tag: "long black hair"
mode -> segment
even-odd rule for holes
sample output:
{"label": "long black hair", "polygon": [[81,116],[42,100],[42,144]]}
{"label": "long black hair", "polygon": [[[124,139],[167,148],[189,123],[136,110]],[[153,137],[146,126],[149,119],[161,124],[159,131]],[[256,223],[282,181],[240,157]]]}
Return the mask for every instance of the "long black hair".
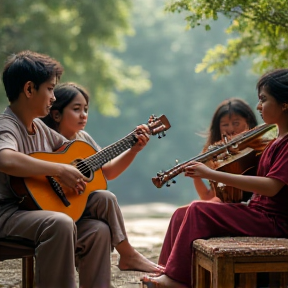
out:
{"label": "long black hair", "polygon": [[281,104],[282,103],[288,103],[288,69],[275,69],[269,72],[268,72],[261,76],[256,85],[257,90],[259,95],[261,89],[263,88]]}
{"label": "long black hair", "polygon": [[220,103],[213,115],[209,129],[209,132],[206,143],[204,146],[204,150],[208,148],[208,146],[217,142],[221,140],[222,136],[220,132],[220,121],[222,117],[226,115],[236,114],[246,119],[248,125],[250,129],[254,128],[258,124],[254,113],[248,104],[244,100],[237,98],[230,98]]}
{"label": "long black hair", "polygon": [[51,111],[56,110],[61,114],[62,114],[65,107],[80,93],[83,95],[87,103],[88,106],[89,102],[89,97],[88,92],[84,88],[77,84],[72,82],[65,82],[67,83],[57,84],[54,90],[54,93],[56,100],[53,104],[49,114],[43,118],[40,119],[46,124],[46,125],[55,130],[58,132],[58,123],[53,119]]}

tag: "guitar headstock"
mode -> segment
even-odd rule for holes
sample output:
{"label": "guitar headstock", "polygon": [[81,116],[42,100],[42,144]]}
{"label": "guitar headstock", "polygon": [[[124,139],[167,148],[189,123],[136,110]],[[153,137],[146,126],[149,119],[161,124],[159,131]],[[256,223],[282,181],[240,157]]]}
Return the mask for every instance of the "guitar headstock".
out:
{"label": "guitar headstock", "polygon": [[177,164],[177,165],[170,169],[166,171],[159,171],[157,174],[157,176],[152,178],[152,181],[154,185],[158,188],[161,188],[165,183],[168,188],[172,185],[170,184],[175,184],[176,182],[174,178],[178,175],[184,171],[185,165],[186,164]]}
{"label": "guitar headstock", "polygon": [[158,117],[154,116],[156,115],[151,115],[149,118],[148,122],[148,126],[152,135],[154,135],[158,134],[158,138],[162,138],[162,137],[166,136],[165,130],[166,132],[171,126],[169,122],[169,121],[165,115],[162,115]]}

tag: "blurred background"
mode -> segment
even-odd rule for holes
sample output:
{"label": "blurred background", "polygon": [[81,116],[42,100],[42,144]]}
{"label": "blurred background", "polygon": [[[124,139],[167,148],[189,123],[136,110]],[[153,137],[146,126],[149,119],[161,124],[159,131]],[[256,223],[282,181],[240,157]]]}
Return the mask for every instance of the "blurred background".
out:
{"label": "blurred background", "polygon": [[[237,26],[235,17],[222,13],[207,15],[204,24],[194,25],[188,21],[191,11],[185,6],[167,9],[167,1],[161,0],[107,0],[103,1],[83,0],[79,1],[57,0],[0,0],[0,62],[2,68],[8,55],[27,49],[48,54],[61,62],[65,70],[61,81],[75,81],[87,88],[91,96],[88,125],[86,129],[100,146],[104,147],[118,140],[129,133],[137,124],[146,123],[151,114],[166,115],[172,126],[164,138],[151,137],[148,145],[141,151],[128,169],[118,178],[108,183],[108,189],[116,194],[120,205],[155,202],[164,202],[179,205],[185,204],[197,198],[192,180],[180,175],[174,180],[178,182],[170,187],[155,188],[151,180],[158,171],[172,168],[177,160],[181,163],[199,154],[205,142],[203,135],[207,130],[216,107],[221,101],[230,97],[240,97],[248,102],[257,115],[259,123],[262,122],[256,110],[257,99],[256,82],[261,73],[250,69],[260,59],[254,56],[242,57],[248,44],[237,51],[237,56],[226,65],[224,73],[217,73],[212,69],[201,69],[200,64],[209,50],[218,45],[226,45],[231,38],[236,37],[236,31],[225,32],[233,26]],[[1,111],[8,105],[2,82],[0,88],[0,106]],[[262,66],[263,71],[270,65]]]}

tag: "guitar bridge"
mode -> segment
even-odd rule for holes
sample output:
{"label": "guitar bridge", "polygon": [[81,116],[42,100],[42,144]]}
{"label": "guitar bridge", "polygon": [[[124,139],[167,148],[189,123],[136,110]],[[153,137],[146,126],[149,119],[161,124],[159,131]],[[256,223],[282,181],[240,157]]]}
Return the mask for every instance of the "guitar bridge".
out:
{"label": "guitar bridge", "polygon": [[53,190],[60,199],[62,202],[66,207],[70,206],[70,203],[66,197],[60,184],[51,176],[46,176],[46,177],[49,182],[49,183]]}

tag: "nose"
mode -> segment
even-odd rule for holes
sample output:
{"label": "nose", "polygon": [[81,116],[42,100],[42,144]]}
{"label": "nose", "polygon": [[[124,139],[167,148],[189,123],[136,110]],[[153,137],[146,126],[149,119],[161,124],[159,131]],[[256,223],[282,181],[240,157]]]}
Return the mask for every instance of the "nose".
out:
{"label": "nose", "polygon": [[262,111],[262,104],[260,100],[257,104],[256,109],[260,111],[261,109]]}
{"label": "nose", "polygon": [[89,114],[87,112],[83,111],[80,116],[82,117],[80,118],[87,118],[87,114]]}
{"label": "nose", "polygon": [[226,130],[226,133],[229,135],[233,135],[234,131],[234,128],[232,124],[229,124],[229,125]]}
{"label": "nose", "polygon": [[56,101],[56,98],[53,90],[52,95],[52,103]]}

